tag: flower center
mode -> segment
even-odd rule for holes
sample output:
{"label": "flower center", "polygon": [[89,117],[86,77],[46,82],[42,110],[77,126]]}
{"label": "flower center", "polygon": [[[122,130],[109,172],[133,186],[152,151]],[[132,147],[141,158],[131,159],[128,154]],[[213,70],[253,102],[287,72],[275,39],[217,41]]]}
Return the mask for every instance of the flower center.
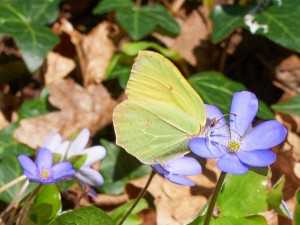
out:
{"label": "flower center", "polygon": [[48,179],[50,175],[49,171],[46,169],[42,169],[42,170],[40,174],[41,178],[44,179]]}
{"label": "flower center", "polygon": [[238,152],[240,148],[240,143],[236,141],[231,141],[233,140],[229,141],[228,145],[227,147],[229,152],[232,153]]}

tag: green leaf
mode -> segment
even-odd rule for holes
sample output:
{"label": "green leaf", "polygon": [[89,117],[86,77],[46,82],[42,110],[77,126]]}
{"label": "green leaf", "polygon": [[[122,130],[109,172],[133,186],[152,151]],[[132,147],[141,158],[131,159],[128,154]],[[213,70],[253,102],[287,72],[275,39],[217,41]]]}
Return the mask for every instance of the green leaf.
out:
{"label": "green leaf", "polygon": [[146,175],[150,172],[150,168],[146,165],[142,165],[139,161],[127,153],[122,149],[112,143],[102,139],[101,143],[107,150],[107,155],[101,163],[101,173],[103,176],[105,181],[102,187],[102,191],[109,194],[120,194],[124,192],[124,188],[128,181],[142,177]]}
{"label": "green leaf", "polygon": [[118,22],[128,33],[133,40],[138,40],[153,32],[154,31],[156,27],[156,23],[152,18],[147,16],[144,12],[143,8],[133,6],[131,9],[121,10],[117,12],[116,18]]}
{"label": "green leaf", "polygon": [[[232,216],[224,216],[226,217],[212,218],[210,224],[211,225],[267,225],[267,223],[263,216],[253,216],[244,218],[244,217],[237,218]],[[191,223],[188,225],[203,225],[204,219],[204,217],[199,217]]]}
{"label": "green leaf", "polygon": [[81,208],[73,210],[69,212],[67,212],[56,218],[51,224],[52,225],[115,225],[115,224],[109,215],[108,215],[100,209],[95,207],[84,207],[86,208]]}
{"label": "green leaf", "polygon": [[[9,155],[5,155],[0,158],[0,187],[4,185],[22,175],[23,175],[23,173],[19,165],[19,163],[16,157],[17,156]],[[0,201],[7,203],[11,202],[21,190],[24,183],[25,182],[21,182],[8,189],[7,191],[0,194]],[[33,186],[30,186],[21,198],[25,196],[29,193],[30,190],[32,190]]]}
{"label": "green leaf", "polygon": [[18,112],[19,118],[19,120],[26,118],[34,117],[39,116],[45,114],[49,112],[48,105],[48,95],[47,91],[43,91],[40,97],[30,100],[24,101],[21,106]]}
{"label": "green leaf", "polygon": [[181,59],[180,55],[176,52],[170,49],[166,48],[165,48],[154,42],[144,41],[140,41],[138,42],[128,42],[122,45],[122,49],[121,50],[126,54],[130,56],[136,56],[140,50],[152,49],[156,50],[162,54],[163,55],[175,61],[177,61]]}
{"label": "green leaf", "polygon": [[258,31],[258,33],[268,38],[278,44],[290,49],[300,52],[300,29],[299,31],[300,23],[300,6],[299,1],[291,0],[282,0],[282,5],[274,5],[269,7],[261,13],[256,16],[256,19],[259,24],[266,24],[268,27],[268,32],[263,33],[262,31]]}
{"label": "green leaf", "polygon": [[[232,97],[235,92],[239,91],[246,90],[246,87],[242,84],[231,80],[220,73],[212,71],[204,72],[195,75],[190,78],[191,84],[197,92],[203,99],[207,104],[212,104],[218,107],[225,113],[229,113],[231,102]],[[257,116],[263,119],[273,119],[274,115],[267,105],[260,100],[260,105],[259,110]]]}
{"label": "green leaf", "polygon": [[30,209],[29,214],[31,221],[38,225],[45,225],[52,221],[58,214],[62,208],[61,199],[60,193],[56,185],[46,185],[42,186],[37,195],[35,199],[33,204]]}
{"label": "green leaf", "polygon": [[267,210],[268,207],[267,202],[267,177],[256,173],[250,170],[247,174],[239,176],[233,175],[228,175],[225,181],[225,184],[217,200],[217,205],[220,211],[220,215],[223,216],[244,217],[257,214]]}
{"label": "green leaf", "polygon": [[154,21],[156,21],[156,25],[173,35],[176,35],[180,33],[180,27],[179,25],[169,12],[169,11],[165,9],[166,8],[159,4],[154,4],[152,5],[148,5],[144,7],[143,7],[145,14],[146,15]]}
{"label": "green leaf", "polygon": [[96,7],[93,12],[96,14],[103,14],[108,12],[120,10],[125,9],[129,9],[133,7],[133,5],[132,0],[102,0]]}
{"label": "green leaf", "polygon": [[31,0],[26,1],[18,0],[11,0],[9,1],[4,1],[0,3],[0,35],[8,35],[13,37],[20,51],[28,69],[32,72],[36,70],[42,63],[44,58],[50,49],[58,42],[58,38],[52,33],[50,29],[44,26],[46,24],[53,21],[57,15],[57,8],[60,0],[47,0],[43,1]]}
{"label": "green leaf", "polygon": [[177,35],[180,31],[180,27],[174,19],[164,7],[155,3],[154,5],[149,5],[141,7],[137,6],[132,7],[127,9],[118,10],[117,13],[116,18],[118,22],[129,34],[132,39],[138,40],[153,32],[157,27],[163,29],[173,35]]}
{"label": "green leaf", "polygon": [[6,155],[13,156],[18,156],[19,154],[23,154],[32,155],[33,153],[33,149],[30,148],[23,144],[17,142],[13,137],[13,133],[16,128],[17,128],[17,124],[13,123],[8,127],[4,129],[0,130],[0,158],[6,156]]}
{"label": "green leaf", "polygon": [[221,217],[217,219],[213,220],[212,225],[267,225],[267,223],[264,218],[263,216],[257,216],[246,218],[237,218],[229,216],[227,217]]}
{"label": "green leaf", "polygon": [[[256,34],[262,35],[268,38],[278,44],[290,49],[300,52],[300,32],[298,28],[300,25],[300,6],[299,2],[292,0],[282,0],[282,4],[274,4],[262,10],[258,13],[254,15],[254,21],[260,25],[267,26],[267,30],[265,31],[262,29],[257,30]],[[216,6],[213,12],[212,17],[214,25],[212,37],[212,41],[215,43],[219,42],[230,35],[236,28],[243,27],[248,29],[250,28],[245,25],[245,21],[244,17],[254,10],[252,8],[239,6],[233,5],[235,6]]]}
{"label": "green leaf", "polygon": [[290,215],[292,214],[286,206],[286,204],[283,199],[283,191],[285,180],[284,176],[282,176],[274,185],[270,191],[268,193],[267,200],[270,208],[274,209],[277,213],[288,218],[289,218],[293,217]]}
{"label": "green leaf", "polygon": [[223,6],[217,5],[214,9],[212,13],[213,29],[212,35],[212,39],[213,43],[217,43],[221,41],[227,37],[236,29],[243,26],[244,22],[243,18],[245,14],[249,11],[249,8],[245,8],[241,6],[236,5],[232,6]]}
{"label": "green leaf", "polygon": [[[138,215],[138,213],[145,209],[146,209],[149,207],[147,202],[145,199],[141,199],[134,209],[130,215],[123,224],[124,225],[138,225],[142,224],[142,220]],[[131,207],[135,200],[132,200],[128,202],[115,209],[109,213],[112,218],[115,222],[117,225],[129,209]]]}
{"label": "green leaf", "polygon": [[284,113],[289,114],[291,114],[300,115],[300,94],[291,98],[287,101],[280,103],[275,104],[271,106],[275,111]]}
{"label": "green leaf", "polygon": [[124,90],[126,86],[129,78],[132,62],[130,59],[130,63],[125,62],[127,63],[122,62],[124,58],[126,62],[128,57],[127,55],[118,53],[114,55],[112,59],[111,59],[106,71],[106,79],[109,80],[114,79],[118,79],[118,81],[120,85]]}
{"label": "green leaf", "polygon": [[296,195],[296,208],[294,213],[294,217],[295,225],[300,225],[300,191],[298,191]]}

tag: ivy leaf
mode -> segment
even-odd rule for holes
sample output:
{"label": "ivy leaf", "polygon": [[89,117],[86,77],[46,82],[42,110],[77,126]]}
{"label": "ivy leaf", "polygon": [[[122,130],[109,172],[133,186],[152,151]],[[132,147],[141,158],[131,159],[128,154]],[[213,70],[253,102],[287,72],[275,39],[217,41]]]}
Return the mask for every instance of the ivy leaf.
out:
{"label": "ivy leaf", "polygon": [[31,155],[33,154],[33,149],[30,148],[23,144],[17,142],[13,137],[13,133],[16,128],[17,128],[17,124],[13,123],[8,127],[4,129],[0,130],[0,158],[5,156],[7,155],[16,157],[17,156],[20,154],[24,154]]}
{"label": "ivy leaf", "polygon": [[133,5],[132,0],[102,0],[96,7],[93,12],[96,14],[103,14],[108,12],[115,11],[123,9],[128,9],[133,7]]}
{"label": "ivy leaf", "polygon": [[21,53],[27,67],[31,72],[35,71],[42,63],[44,58],[50,49],[58,42],[58,38],[52,33],[50,29],[44,26],[55,19],[57,15],[57,8],[60,0],[48,0],[42,1],[30,0],[26,1],[18,0],[7,0],[0,3],[0,35],[9,35],[14,39]]}
{"label": "ivy leaf", "polygon": [[291,98],[287,101],[275,104],[271,106],[275,111],[280,112],[287,114],[289,114],[300,115],[300,94]]}
{"label": "ivy leaf", "polygon": [[135,40],[138,40],[153,32],[156,28],[160,28],[172,35],[177,35],[180,31],[180,27],[176,21],[168,11],[162,5],[158,4],[154,4],[143,6],[137,6],[132,3],[132,1],[126,0],[125,1],[119,0],[104,0],[98,4],[93,13],[100,14],[112,11],[116,11],[116,18],[121,27],[126,30],[131,38]]}
{"label": "ivy leaf", "polygon": [[[241,83],[236,82],[226,77],[222,74],[217,72],[211,71],[207,71],[209,72],[204,72],[196,74],[189,79],[192,85],[197,92],[203,99],[207,104],[211,104],[215,105],[221,109],[225,113],[229,113],[231,102],[232,97],[235,92],[239,91],[246,90],[246,87]],[[260,104],[259,109],[257,116],[263,119],[273,119],[274,117],[273,113],[269,108],[264,102],[260,101],[259,104]]]}
{"label": "ivy leaf", "polygon": [[130,37],[134,40],[138,40],[153,32],[155,30],[156,26],[156,21],[154,21],[152,17],[149,17],[145,11],[144,6],[143,8],[134,6],[132,8],[124,10],[119,10],[117,13],[116,18],[121,27],[127,31]]}
{"label": "ivy leaf", "polygon": [[120,194],[124,192],[124,188],[128,181],[142,177],[146,175],[150,172],[150,168],[146,165],[142,165],[139,161],[127,153],[122,149],[112,143],[102,139],[101,143],[107,150],[107,155],[101,163],[101,174],[103,175],[105,182],[101,188],[105,193],[110,194],[116,194],[114,195]]}
{"label": "ivy leaf", "polygon": [[282,5],[275,4],[269,7],[261,13],[256,16],[256,19],[259,24],[266,24],[268,27],[268,32],[259,31],[259,35],[260,34],[268,38],[278,44],[290,49],[300,52],[300,29],[299,31],[300,23],[300,5],[298,1],[292,0],[282,0]]}
{"label": "ivy leaf", "polygon": [[244,26],[244,22],[243,18],[246,14],[248,12],[249,8],[245,8],[241,6],[237,5],[229,6],[223,6],[217,5],[214,9],[212,13],[213,28],[212,37],[212,41],[213,43],[217,43],[221,41],[227,37],[236,29]]}
{"label": "ivy leaf", "polygon": [[73,210],[69,212],[67,212],[57,217],[51,224],[52,225],[76,225],[115,225],[111,217],[104,212],[100,209],[95,207],[84,207],[86,208],[81,208]]}
{"label": "ivy leaf", "polygon": [[41,93],[40,97],[30,100],[24,101],[21,106],[18,112],[19,118],[19,120],[27,118],[39,116],[45,114],[49,112],[48,105],[48,94],[47,90],[45,90]]}
{"label": "ivy leaf", "polygon": [[244,217],[257,214],[267,210],[267,177],[259,174],[252,171],[249,171],[248,173],[242,176],[228,175],[225,181],[224,186],[217,200],[217,204],[220,210],[220,215],[225,216]]}
{"label": "ivy leaf", "polygon": [[43,186],[42,186],[37,195],[30,209],[29,214],[30,219],[37,225],[42,225],[49,224],[58,214],[62,207],[60,193],[56,185],[45,185]]}
{"label": "ivy leaf", "polygon": [[[300,52],[300,32],[298,28],[300,25],[300,7],[299,2],[292,0],[282,0],[282,4],[274,4],[262,10],[258,13],[254,15],[254,21],[261,25],[267,26],[267,30],[259,29],[256,33],[264,36],[278,44],[290,49]],[[212,37],[212,41],[215,43],[222,41],[225,38],[237,28],[242,27],[249,29],[245,24],[244,17],[251,12],[253,8],[246,7],[240,6],[216,6],[213,12],[212,17],[214,25]]]}

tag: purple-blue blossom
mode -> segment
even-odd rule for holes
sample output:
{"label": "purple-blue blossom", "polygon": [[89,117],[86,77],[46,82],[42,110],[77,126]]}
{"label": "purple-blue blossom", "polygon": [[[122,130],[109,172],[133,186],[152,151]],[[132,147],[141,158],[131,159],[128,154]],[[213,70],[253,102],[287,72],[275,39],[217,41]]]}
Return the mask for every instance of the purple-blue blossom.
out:
{"label": "purple-blue blossom", "polygon": [[70,161],[77,157],[86,157],[84,161],[80,167],[76,169],[75,177],[81,182],[91,186],[100,186],[103,184],[104,180],[101,174],[96,170],[91,167],[94,163],[104,158],[106,154],[106,150],[101,146],[95,146],[86,148],[87,143],[88,144],[90,133],[88,129],[83,129],[77,136],[73,141],[67,141],[63,140],[63,139],[59,133],[54,133],[50,135],[47,139],[44,144],[52,152],[60,155],[65,159]]}
{"label": "purple-blue blossom", "polygon": [[32,161],[28,156],[24,155],[19,155],[18,159],[23,170],[24,174],[30,181],[43,184],[49,184],[58,182],[72,177],[75,172],[70,162],[61,162],[53,165],[53,160],[52,153],[48,149],[44,148],[40,148],[37,153],[35,161]]}
{"label": "purple-blue blossom", "polygon": [[162,164],[158,164],[152,165],[153,169],[158,173],[167,179],[172,182],[180,185],[191,186],[192,186],[196,184],[186,176],[191,176],[196,175],[202,172],[202,169],[200,163],[195,159],[191,157],[187,156],[183,156],[183,157],[167,161],[166,163]]}
{"label": "purple-blue blossom", "polygon": [[287,134],[287,130],[282,124],[275,120],[266,121],[261,123],[254,127],[252,125],[254,119],[258,110],[258,99],[253,93],[246,91],[242,91],[234,94],[231,106],[229,126],[228,126],[224,117],[218,108],[210,105],[206,105],[206,110],[208,119],[205,133],[203,136],[192,138],[189,142],[189,146],[192,152],[204,158],[213,158],[217,159],[217,164],[220,169],[225,172],[235,174],[242,174],[248,171],[252,167],[263,167],[268,166],[276,160],[276,155],[271,149],[284,141]]}

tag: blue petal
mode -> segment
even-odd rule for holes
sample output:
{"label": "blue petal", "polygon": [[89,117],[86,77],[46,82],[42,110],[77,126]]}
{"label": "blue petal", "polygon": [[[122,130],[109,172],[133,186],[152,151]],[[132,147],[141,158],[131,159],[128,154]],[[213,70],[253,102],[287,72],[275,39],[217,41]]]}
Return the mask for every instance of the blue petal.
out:
{"label": "blue petal", "polygon": [[23,168],[24,174],[27,178],[32,180],[33,179],[37,179],[38,177],[38,172],[37,168],[35,164],[28,156],[24,155],[20,155],[18,158],[18,160],[22,168]]}
{"label": "blue petal", "polygon": [[152,168],[158,173],[163,176],[167,175],[169,173],[163,166],[159,164],[154,164],[156,165],[152,165]]}
{"label": "blue petal", "polygon": [[196,184],[193,181],[185,177],[180,175],[170,174],[166,176],[165,177],[165,178],[174,183],[180,185],[189,186],[193,186]]}
{"label": "blue petal", "polygon": [[104,180],[101,174],[97,171],[88,167],[83,167],[85,168],[82,168],[75,174],[76,178],[80,180],[81,182],[91,186],[96,186],[94,187],[101,186],[104,182]]}
{"label": "blue petal", "polygon": [[257,167],[263,167],[268,166],[274,162],[276,161],[276,154],[270,150],[256,150],[254,151],[241,151],[237,153],[238,158],[244,163],[250,166]]}
{"label": "blue petal", "polygon": [[243,139],[241,147],[244,151],[258,150],[263,149],[269,149],[281,143],[285,140],[287,134],[287,130],[282,124],[275,120],[271,120],[262,123],[252,129]]}
{"label": "blue petal", "polygon": [[257,98],[253,93],[246,91],[242,91],[240,92],[236,92],[233,97],[231,106],[230,117],[230,129],[232,138],[235,139],[240,137],[243,136],[251,125],[254,118],[255,118],[258,108],[258,102]]}
{"label": "blue petal", "polygon": [[226,153],[222,147],[222,146],[216,144],[210,143],[209,142],[207,139],[208,138],[195,137],[197,138],[193,138],[189,141],[188,145],[192,152],[197,155],[204,158],[216,158],[220,157]]}
{"label": "blue petal", "polygon": [[166,170],[173,174],[184,175],[190,176],[195,175],[196,175],[202,172],[202,169],[200,163],[195,159],[191,157],[185,156],[180,158],[179,158],[166,162],[163,166]]}
{"label": "blue petal", "polygon": [[205,107],[207,118],[211,119],[209,120],[213,120],[217,121],[217,123],[221,126],[227,123],[226,122],[224,115],[222,113],[216,106],[212,105],[207,105],[206,103]]}
{"label": "blue petal", "polygon": [[75,172],[71,164],[72,163],[66,162],[62,162],[53,166],[51,170],[51,176],[56,182],[60,180],[65,179],[72,177],[75,173]]}
{"label": "blue petal", "polygon": [[50,169],[52,165],[52,153],[48,150],[45,148],[40,148],[37,153],[36,159],[35,162],[39,171],[41,171],[43,169]]}
{"label": "blue petal", "polygon": [[221,157],[217,162],[218,167],[224,172],[234,174],[242,174],[247,172],[249,168],[247,166],[240,162],[239,158],[234,154],[232,153],[228,153]]}

